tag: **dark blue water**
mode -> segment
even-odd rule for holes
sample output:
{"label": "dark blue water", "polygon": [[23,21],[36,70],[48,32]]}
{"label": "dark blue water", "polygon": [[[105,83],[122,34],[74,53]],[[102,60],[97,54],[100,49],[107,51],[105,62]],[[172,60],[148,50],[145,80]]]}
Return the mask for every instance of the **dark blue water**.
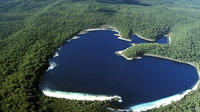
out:
{"label": "dark blue water", "polygon": [[[45,73],[43,80],[47,87],[55,90],[73,92],[77,92],[94,94],[113,95],[118,95],[122,97],[123,102],[118,104],[123,108],[126,108],[130,106],[159,99],[173,95],[181,92],[192,87],[198,79],[198,75],[196,69],[192,66],[164,59],[144,56],[142,59],[129,61],[115,54],[116,51],[123,50],[128,47],[129,47],[131,43],[126,41],[120,40],[114,35],[116,32],[106,30],[102,31],[92,31],[85,34],[81,34],[79,39],[70,41],[63,45],[59,52],[60,56],[50,60],[57,63],[57,67],[54,69]],[[167,41],[163,40],[162,42],[166,43]]]}

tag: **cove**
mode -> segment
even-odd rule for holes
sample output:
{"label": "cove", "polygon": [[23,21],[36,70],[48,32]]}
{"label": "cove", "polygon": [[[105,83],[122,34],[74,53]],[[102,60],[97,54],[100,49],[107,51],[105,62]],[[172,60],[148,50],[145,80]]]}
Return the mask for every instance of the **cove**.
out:
{"label": "cove", "polygon": [[170,41],[169,40],[166,36],[161,37],[161,38],[154,42],[153,42],[145,40],[140,38],[136,35],[134,35],[130,38],[132,38],[132,41],[130,42],[138,44],[143,43],[154,43],[157,42],[155,43],[166,44]]}
{"label": "cove", "polygon": [[[44,93],[49,96],[61,98],[75,99],[79,100],[78,97],[82,100],[108,100],[114,98],[118,99],[119,102],[112,103],[122,109],[127,109],[138,110],[143,107],[148,106],[153,104],[149,102],[159,101],[157,100],[161,99],[166,99],[167,97],[183,93],[185,91],[192,88],[198,80],[198,74],[196,68],[190,65],[177,62],[165,59],[147,56],[142,57],[141,59],[129,61],[122,57],[115,54],[116,51],[124,50],[128,47],[133,43],[139,44],[145,42],[141,42],[140,38],[133,36],[133,38],[131,42],[126,41],[118,39],[114,34],[117,34],[117,32],[109,30],[101,30],[97,31],[90,31],[84,34],[80,34],[74,39],[69,41],[65,44],[57,51],[55,56],[50,61],[51,65],[45,73],[42,79],[41,87]],[[166,43],[169,41],[163,37],[162,40],[156,41],[159,43]],[[137,38],[137,41],[133,40]]]}

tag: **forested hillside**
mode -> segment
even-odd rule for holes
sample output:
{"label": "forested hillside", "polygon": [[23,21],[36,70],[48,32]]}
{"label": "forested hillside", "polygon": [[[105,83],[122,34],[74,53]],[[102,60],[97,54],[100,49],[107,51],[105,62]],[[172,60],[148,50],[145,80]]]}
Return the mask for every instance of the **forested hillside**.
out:
{"label": "forested hillside", "polygon": [[[103,25],[109,25],[117,28],[124,38],[129,38],[134,33],[142,36],[148,39],[155,40],[164,35],[169,33],[171,39],[171,43],[167,45],[153,44],[145,44],[137,45],[128,49],[128,50],[123,53],[128,57],[140,56],[146,53],[168,57],[186,62],[192,62],[198,65],[200,64],[200,20],[200,8],[199,10],[200,1],[196,0],[144,0],[0,0],[0,83],[0,111],[5,112],[25,112],[29,111],[42,112],[97,112],[107,111],[108,102],[73,101],[64,99],[59,99],[47,97],[42,94],[39,88],[40,78],[48,67],[49,66],[48,61],[58,47],[66,42],[66,40],[71,38],[78,33],[86,29],[91,28],[99,27]],[[200,100],[199,89],[189,95],[188,95],[182,100],[168,106],[153,110],[151,111],[176,111],[193,111],[199,108]]]}

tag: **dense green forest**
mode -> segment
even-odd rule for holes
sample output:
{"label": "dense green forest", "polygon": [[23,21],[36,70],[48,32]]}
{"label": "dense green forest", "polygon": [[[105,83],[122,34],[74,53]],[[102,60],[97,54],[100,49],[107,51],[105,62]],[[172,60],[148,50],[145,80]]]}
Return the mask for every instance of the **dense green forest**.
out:
{"label": "dense green forest", "polygon": [[[154,44],[142,44],[131,47],[124,52],[123,53],[128,57],[133,57],[140,56],[144,54],[151,54],[168,57],[174,59],[194,63],[198,66],[200,63],[200,8],[199,9],[200,1],[198,0],[126,0],[0,0],[0,83],[0,111],[5,112],[27,112],[29,111],[42,112],[102,112],[107,111],[108,102],[104,102],[76,101],[46,97],[41,92],[39,88],[40,79],[49,65],[48,61],[58,47],[66,42],[66,40],[71,38],[78,33],[86,29],[91,28],[99,27],[103,25],[109,25],[117,28],[124,38],[129,38],[134,33],[142,36],[148,39],[155,40],[164,35],[169,34],[171,38],[171,43],[166,45]],[[189,112],[197,110],[200,106],[200,88],[190,94],[180,101],[158,109],[150,110],[155,112],[160,111],[178,112],[183,111]]]}

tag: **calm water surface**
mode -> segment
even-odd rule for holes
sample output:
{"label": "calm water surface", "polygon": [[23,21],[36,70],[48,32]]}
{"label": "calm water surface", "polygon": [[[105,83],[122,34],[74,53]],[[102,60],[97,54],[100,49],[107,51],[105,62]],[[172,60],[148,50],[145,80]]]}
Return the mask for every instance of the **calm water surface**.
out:
{"label": "calm water surface", "polygon": [[[77,35],[81,38],[66,43],[59,51],[60,56],[50,59],[57,64],[56,68],[50,71],[46,72],[43,78],[43,86],[55,90],[62,91],[75,92],[106,95],[118,95],[122,97],[123,102],[117,104],[123,108],[127,108],[127,107],[146,102],[149,102],[176,94],[190,88],[195,84],[198,79],[198,75],[196,69],[192,66],[164,59],[146,56],[138,60],[128,61],[122,57],[116,55],[115,52],[126,48],[130,46],[131,42],[120,40],[114,35],[116,32],[108,30],[104,30],[100,31],[91,31],[85,34]],[[133,35],[133,43],[142,43],[147,42]],[[165,43],[169,42],[167,38],[163,37],[164,38],[156,42]]]}

